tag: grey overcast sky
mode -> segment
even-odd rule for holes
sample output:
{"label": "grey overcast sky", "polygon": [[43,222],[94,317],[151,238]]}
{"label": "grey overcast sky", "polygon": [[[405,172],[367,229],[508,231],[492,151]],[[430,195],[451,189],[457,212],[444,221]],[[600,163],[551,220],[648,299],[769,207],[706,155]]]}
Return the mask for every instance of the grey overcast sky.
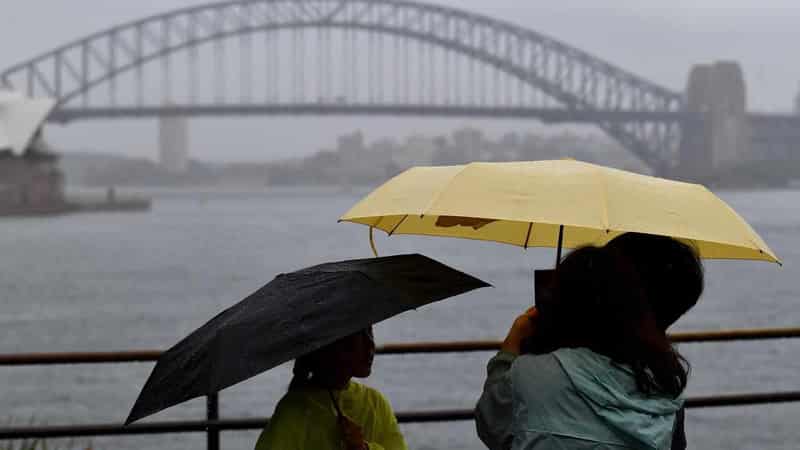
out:
{"label": "grey overcast sky", "polygon": [[[800,0],[428,0],[433,3],[466,9],[507,20],[551,36],[673,89],[683,89],[690,65],[723,59],[740,61],[745,72],[750,109],[788,112],[800,85]],[[307,154],[330,144],[336,135],[357,129],[363,129],[369,138],[385,135],[403,136],[414,132],[429,133],[446,132],[463,125],[474,125],[495,133],[513,129],[523,131],[536,126],[525,122],[410,119],[396,120],[346,117],[333,119],[295,118],[204,119],[191,121],[192,156],[206,160],[257,160]],[[0,0],[2,15],[0,19],[0,68],[4,68],[71,40],[118,23],[203,2],[187,0]],[[156,124],[154,120],[101,121],[49,127],[47,135],[54,147],[67,150],[89,150],[154,158],[156,154]]]}

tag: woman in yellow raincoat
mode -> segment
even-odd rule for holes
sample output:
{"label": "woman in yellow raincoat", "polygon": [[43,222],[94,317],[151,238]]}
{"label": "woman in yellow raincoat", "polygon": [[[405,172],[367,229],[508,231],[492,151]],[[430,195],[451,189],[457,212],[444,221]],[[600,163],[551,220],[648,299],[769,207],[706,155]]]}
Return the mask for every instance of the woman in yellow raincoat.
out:
{"label": "woman in yellow raincoat", "polygon": [[295,360],[294,377],[287,392],[278,404],[271,419],[257,441],[256,450],[278,449],[283,450],[408,450],[389,402],[381,393],[374,389],[354,381],[353,377],[363,378],[370,375],[375,348],[372,329],[369,328],[340,339],[329,345]]}

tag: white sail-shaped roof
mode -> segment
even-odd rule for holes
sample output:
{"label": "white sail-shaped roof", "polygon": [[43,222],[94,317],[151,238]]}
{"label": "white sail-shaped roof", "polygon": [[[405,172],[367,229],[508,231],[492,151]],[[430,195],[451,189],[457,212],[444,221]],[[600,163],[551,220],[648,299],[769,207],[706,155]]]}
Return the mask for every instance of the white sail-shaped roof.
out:
{"label": "white sail-shaped roof", "polygon": [[9,149],[17,153],[22,153],[30,144],[36,132],[44,122],[56,103],[52,98],[29,98],[15,91],[0,90],[0,150]]}

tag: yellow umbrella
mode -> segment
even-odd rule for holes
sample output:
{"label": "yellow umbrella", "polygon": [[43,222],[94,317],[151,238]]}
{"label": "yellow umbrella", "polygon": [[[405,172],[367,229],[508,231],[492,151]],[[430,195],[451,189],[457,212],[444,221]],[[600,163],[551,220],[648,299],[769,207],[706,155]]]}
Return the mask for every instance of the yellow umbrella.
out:
{"label": "yellow umbrella", "polygon": [[339,220],[363,224],[392,234],[409,234],[453,237],[493,241],[526,247],[558,247],[574,248],[584,245],[602,245],[623,232],[637,232],[668,236],[693,243],[703,258],[780,261],[753,229],[732,208],[702,185],[667,180],[573,160],[544,161],[491,163],[477,162],[459,166],[415,167],[401,173],[373,191],[342,216]]}

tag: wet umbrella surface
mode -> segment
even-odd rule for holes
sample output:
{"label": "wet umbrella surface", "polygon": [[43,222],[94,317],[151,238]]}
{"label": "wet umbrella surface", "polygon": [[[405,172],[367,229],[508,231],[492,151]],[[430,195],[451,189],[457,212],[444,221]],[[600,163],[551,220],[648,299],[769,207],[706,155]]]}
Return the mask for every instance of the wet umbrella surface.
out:
{"label": "wet umbrella surface", "polygon": [[211,394],[328,344],[368,326],[408,310],[489,285],[478,279],[421,255],[413,254],[326,263],[290,273],[282,274],[240,302],[215,317],[162,354],[126,420],[127,424],[192,398]]}

